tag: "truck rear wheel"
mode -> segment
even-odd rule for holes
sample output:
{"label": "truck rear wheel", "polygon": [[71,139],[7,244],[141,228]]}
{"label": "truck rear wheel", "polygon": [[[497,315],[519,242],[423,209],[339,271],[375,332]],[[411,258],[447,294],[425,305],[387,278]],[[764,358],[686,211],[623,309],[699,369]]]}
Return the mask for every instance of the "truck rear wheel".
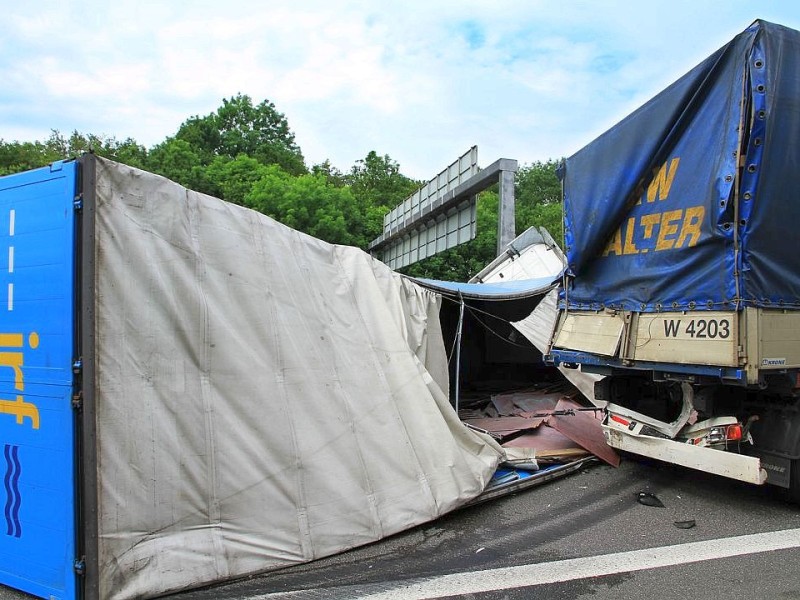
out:
{"label": "truck rear wheel", "polygon": [[800,411],[796,405],[792,405],[753,408],[750,412],[759,416],[758,420],[753,423],[752,431],[754,440],[753,453],[762,459],[762,467],[766,469],[768,474],[767,483],[783,488],[787,499],[796,504],[800,504]]}
{"label": "truck rear wheel", "polygon": [[800,504],[800,459],[796,459],[792,461],[791,470],[791,476],[790,486],[787,492],[787,497],[789,501],[795,504]]}

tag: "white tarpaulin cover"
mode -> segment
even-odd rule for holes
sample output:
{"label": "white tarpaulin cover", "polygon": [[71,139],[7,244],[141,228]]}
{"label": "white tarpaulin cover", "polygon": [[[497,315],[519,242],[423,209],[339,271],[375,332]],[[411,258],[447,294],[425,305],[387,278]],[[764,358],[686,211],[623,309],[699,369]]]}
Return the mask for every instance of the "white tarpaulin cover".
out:
{"label": "white tarpaulin cover", "polygon": [[191,191],[157,176],[98,158],[96,222],[96,413],[98,480],[98,542],[100,594],[103,598],[147,597],[307,561],[373,541],[437,517],[478,495],[491,477],[503,451],[489,441],[464,427],[448,402],[446,356],[438,320],[439,296],[406,280],[358,249],[331,245],[289,229],[262,214]]}

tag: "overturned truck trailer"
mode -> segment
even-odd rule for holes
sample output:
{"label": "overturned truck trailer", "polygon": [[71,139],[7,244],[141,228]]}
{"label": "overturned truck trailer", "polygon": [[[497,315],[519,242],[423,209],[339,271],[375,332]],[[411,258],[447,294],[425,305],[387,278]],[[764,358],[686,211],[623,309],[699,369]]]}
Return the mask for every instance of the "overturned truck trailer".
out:
{"label": "overturned truck trailer", "polygon": [[0,180],[0,216],[8,268],[4,270],[0,365],[0,442],[3,446],[0,537],[0,583],[48,598],[142,598],[295,564],[367,543],[436,517],[475,498],[485,488],[503,455],[493,440],[465,428],[448,402],[448,370],[439,319],[439,296],[412,283],[357,249],[330,245],[287,228],[259,213],[191,191],[160,177],[89,155]]}
{"label": "overturned truck trailer", "polygon": [[567,268],[559,303],[560,315],[550,354],[553,363],[607,376],[596,384],[596,398],[609,402],[605,429],[611,446],[757,484],[767,482],[786,489],[800,501],[800,256],[796,244],[800,210],[800,32],[758,20],[721,49],[596,140],[566,160],[562,170]]}

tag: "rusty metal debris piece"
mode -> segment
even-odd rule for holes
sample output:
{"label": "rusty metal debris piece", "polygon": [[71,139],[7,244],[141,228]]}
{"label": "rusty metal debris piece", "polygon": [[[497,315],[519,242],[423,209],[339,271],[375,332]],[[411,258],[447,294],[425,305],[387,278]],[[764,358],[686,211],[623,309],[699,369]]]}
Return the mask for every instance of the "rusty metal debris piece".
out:
{"label": "rusty metal debris piece", "polygon": [[547,425],[557,430],[583,448],[603,461],[615,467],[620,465],[620,456],[614,449],[607,444],[602,430],[601,421],[588,412],[584,412],[582,406],[570,399],[562,398],[555,407],[554,414],[545,421]]}

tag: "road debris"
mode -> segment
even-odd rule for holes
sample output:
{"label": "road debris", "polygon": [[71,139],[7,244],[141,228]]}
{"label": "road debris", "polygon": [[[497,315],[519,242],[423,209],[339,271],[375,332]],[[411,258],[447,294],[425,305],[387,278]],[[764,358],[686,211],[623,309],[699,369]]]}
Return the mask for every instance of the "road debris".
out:
{"label": "road debris", "polygon": [[695,527],[696,522],[693,518],[692,520],[676,521],[675,520],[674,524],[677,528],[684,529],[690,529]]}
{"label": "road debris", "polygon": [[637,495],[637,500],[639,503],[647,506],[664,508],[665,506],[659,498],[653,494],[648,492],[643,492],[639,491]]}

